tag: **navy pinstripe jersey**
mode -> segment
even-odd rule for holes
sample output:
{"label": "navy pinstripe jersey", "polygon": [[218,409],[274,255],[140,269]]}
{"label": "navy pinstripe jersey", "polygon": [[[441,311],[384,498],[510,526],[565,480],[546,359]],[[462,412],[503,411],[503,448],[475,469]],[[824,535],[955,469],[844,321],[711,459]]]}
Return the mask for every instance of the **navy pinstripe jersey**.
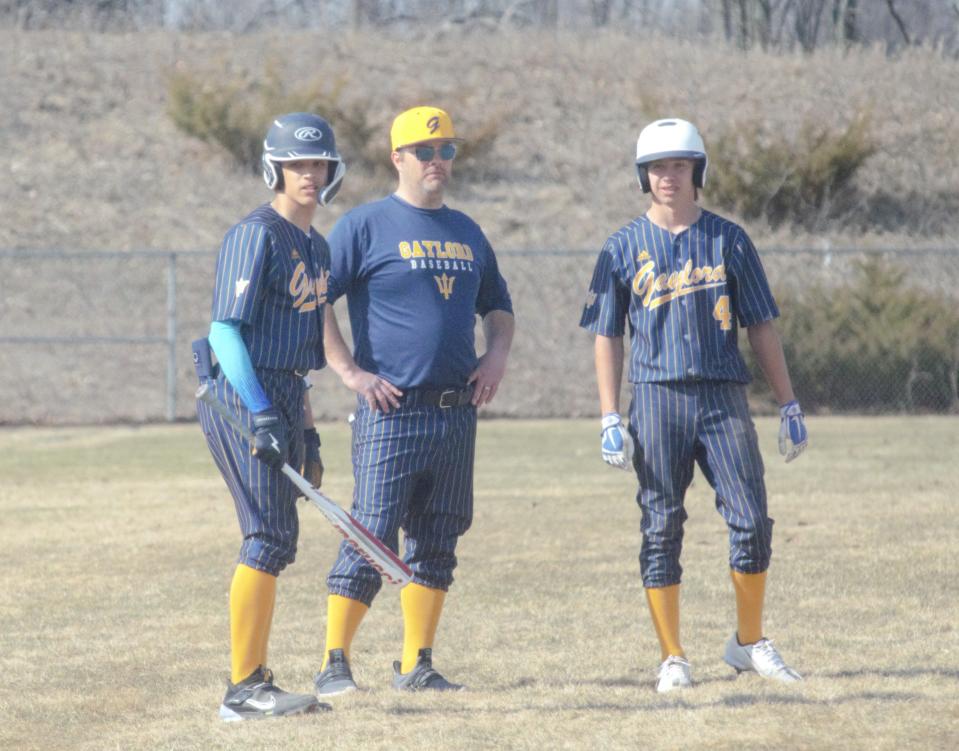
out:
{"label": "navy pinstripe jersey", "polygon": [[689,229],[673,237],[670,232],[642,216],[610,236],[597,260],[580,324],[593,333],[611,337],[623,336],[627,317],[632,337],[629,380],[634,383],[705,379],[748,383],[751,379],[738,347],[738,326],[746,327],[775,318],[780,315],[755,247],[741,226],[703,209],[699,218]]}
{"label": "navy pinstripe jersey", "polygon": [[323,307],[326,301],[329,275],[329,248],[324,238],[311,228],[309,236],[277,213],[268,203],[252,212],[227,233],[218,256],[212,310],[212,321],[238,320],[242,322],[241,332],[254,367],[303,371],[322,368],[325,364],[322,336],[323,326]]}
{"label": "navy pinstripe jersey", "polygon": [[354,358],[359,366],[404,389],[422,387],[463,387],[477,364],[474,336],[475,317],[496,309],[512,312],[512,302],[491,246],[479,226],[466,215],[445,206],[438,209],[419,209],[393,195],[351,210],[338,221],[329,235],[331,254],[330,303],[346,293],[354,345]]}

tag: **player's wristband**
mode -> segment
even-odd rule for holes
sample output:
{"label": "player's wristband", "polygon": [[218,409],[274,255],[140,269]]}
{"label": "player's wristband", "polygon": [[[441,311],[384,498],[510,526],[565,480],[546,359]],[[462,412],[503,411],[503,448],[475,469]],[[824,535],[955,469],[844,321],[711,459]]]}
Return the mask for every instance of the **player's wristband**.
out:
{"label": "player's wristband", "polygon": [[611,427],[620,425],[622,422],[622,418],[618,412],[611,412],[603,415],[601,422],[602,430],[604,431]]}
{"label": "player's wristband", "polygon": [[793,416],[804,416],[800,405],[798,401],[794,399],[780,406],[780,413],[782,419]]}

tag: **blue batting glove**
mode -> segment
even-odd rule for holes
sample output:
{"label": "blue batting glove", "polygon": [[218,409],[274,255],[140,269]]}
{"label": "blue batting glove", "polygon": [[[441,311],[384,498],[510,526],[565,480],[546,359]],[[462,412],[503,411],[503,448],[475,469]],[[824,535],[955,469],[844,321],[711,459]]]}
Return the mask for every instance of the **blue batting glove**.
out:
{"label": "blue batting glove", "polygon": [[787,463],[798,457],[806,448],[808,444],[807,430],[804,421],[804,416],[798,401],[794,400],[782,406],[780,410],[781,416],[781,422],[779,434],[779,453],[784,456]]}
{"label": "blue batting glove", "polygon": [[610,465],[627,471],[631,469],[632,459],[634,451],[634,443],[627,429],[623,423],[621,416],[617,413],[610,413],[602,417],[601,447],[603,460]]}

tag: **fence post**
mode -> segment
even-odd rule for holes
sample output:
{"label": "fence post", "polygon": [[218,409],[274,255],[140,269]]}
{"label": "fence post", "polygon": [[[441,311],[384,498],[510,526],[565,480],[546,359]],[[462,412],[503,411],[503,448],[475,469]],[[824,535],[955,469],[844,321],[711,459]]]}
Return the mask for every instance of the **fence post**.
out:
{"label": "fence post", "polygon": [[169,256],[167,275],[167,339],[168,347],[167,370],[167,398],[166,413],[167,421],[172,422],[176,420],[176,385],[177,381],[176,356],[177,322],[176,253],[172,252]]}

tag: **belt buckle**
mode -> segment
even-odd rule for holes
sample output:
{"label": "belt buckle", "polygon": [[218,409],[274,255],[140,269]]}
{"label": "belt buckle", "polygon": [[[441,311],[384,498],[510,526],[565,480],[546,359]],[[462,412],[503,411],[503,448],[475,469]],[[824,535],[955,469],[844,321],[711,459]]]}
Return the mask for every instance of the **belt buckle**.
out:
{"label": "belt buckle", "polygon": [[[458,392],[454,388],[441,392],[438,404],[439,408],[450,408],[456,406],[458,402]],[[450,399],[447,401],[447,396]]]}

